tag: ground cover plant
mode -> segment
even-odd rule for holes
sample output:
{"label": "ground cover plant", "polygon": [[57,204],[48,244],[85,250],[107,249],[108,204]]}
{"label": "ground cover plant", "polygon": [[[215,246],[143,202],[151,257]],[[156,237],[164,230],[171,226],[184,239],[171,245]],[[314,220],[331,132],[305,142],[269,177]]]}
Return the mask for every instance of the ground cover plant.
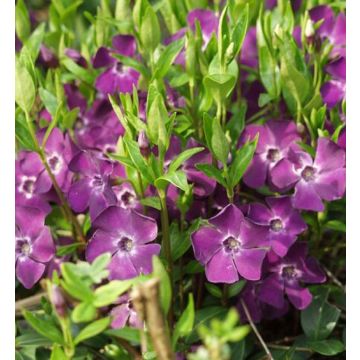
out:
{"label": "ground cover plant", "polygon": [[345,358],[345,192],[346,114],[345,91],[346,60],[345,1],[182,0],[16,0],[16,218],[15,241],[16,293],[16,359],[153,359],[228,360]]}

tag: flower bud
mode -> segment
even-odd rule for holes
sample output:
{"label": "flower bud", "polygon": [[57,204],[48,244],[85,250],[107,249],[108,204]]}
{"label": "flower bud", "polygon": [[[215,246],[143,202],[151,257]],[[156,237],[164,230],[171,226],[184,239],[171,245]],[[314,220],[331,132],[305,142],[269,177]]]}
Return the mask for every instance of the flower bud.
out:
{"label": "flower bud", "polygon": [[67,312],[67,310],[66,301],[60,288],[56,285],[52,285],[51,287],[50,294],[50,298],[51,302],[53,305],[57,314],[61,317],[65,317]]}
{"label": "flower bud", "polygon": [[148,139],[144,130],[141,130],[138,137],[138,144],[142,155],[147,158],[149,156],[150,152],[149,140]]}
{"label": "flower bud", "polygon": [[310,19],[309,18],[306,22],[305,26],[305,30],[304,32],[306,40],[309,44],[312,44],[314,41],[315,33],[314,24],[312,20]]}

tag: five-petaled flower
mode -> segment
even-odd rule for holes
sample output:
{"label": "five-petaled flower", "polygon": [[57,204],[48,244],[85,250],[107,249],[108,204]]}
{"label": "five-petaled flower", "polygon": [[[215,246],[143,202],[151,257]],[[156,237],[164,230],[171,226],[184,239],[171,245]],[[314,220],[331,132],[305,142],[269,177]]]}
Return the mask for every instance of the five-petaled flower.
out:
{"label": "five-petaled flower", "polygon": [[243,214],[239,208],[232,204],[229,204],[218,214],[208,220],[210,226],[204,226],[192,234],[191,238],[196,259],[204,265],[207,279],[211,282],[232,283],[239,280],[239,275],[244,278],[250,280],[260,280],[262,264],[267,251],[266,230],[264,227],[254,224],[245,219]]}
{"label": "five-petaled flower", "polygon": [[264,266],[268,275],[263,281],[259,290],[259,296],[260,300],[273,306],[280,309],[284,306],[284,294],[286,294],[290,302],[298,309],[304,309],[312,302],[312,296],[309,290],[301,286],[301,283],[321,283],[325,281],[326,277],[314,258],[308,257],[306,243],[298,242],[291,247],[286,257],[282,258],[273,253],[270,253]]}
{"label": "five-petaled flower", "polygon": [[157,238],[157,224],[152,218],[141,215],[133,210],[129,210],[116,206],[110,206],[99,215],[92,224],[95,231],[88,244],[86,251],[86,259],[91,262],[98,256],[103,253],[109,252],[113,255],[109,265],[110,279],[129,279],[137,276],[141,274],[147,274],[151,272],[152,268],[152,256],[160,254],[160,244],[148,244]]}

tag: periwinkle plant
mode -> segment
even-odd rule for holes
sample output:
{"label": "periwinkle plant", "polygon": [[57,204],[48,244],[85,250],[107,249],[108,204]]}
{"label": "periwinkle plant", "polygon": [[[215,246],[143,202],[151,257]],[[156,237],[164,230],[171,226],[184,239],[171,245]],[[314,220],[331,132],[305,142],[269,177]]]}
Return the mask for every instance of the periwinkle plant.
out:
{"label": "periwinkle plant", "polygon": [[[34,6],[18,0],[16,6],[16,258],[18,330],[16,350],[20,359],[33,354],[33,358],[78,359],[248,359],[265,355],[270,359],[342,354],[345,313],[340,316],[345,298],[345,137],[346,100],[345,3],[325,4],[311,8],[309,1],[180,1],[157,4],[147,0],[101,1],[97,8],[89,2],[52,1]],[[41,5],[48,17],[38,17]]]}

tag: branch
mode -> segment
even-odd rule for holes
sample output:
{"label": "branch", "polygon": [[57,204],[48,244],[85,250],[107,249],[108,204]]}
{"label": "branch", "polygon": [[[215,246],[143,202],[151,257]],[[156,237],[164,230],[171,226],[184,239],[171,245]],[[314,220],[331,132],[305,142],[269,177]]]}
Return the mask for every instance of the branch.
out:
{"label": "branch", "polygon": [[171,343],[163,312],[162,311],[159,300],[159,279],[152,279],[142,284],[139,284],[132,292],[131,296],[135,309],[144,322],[145,321],[151,337],[155,351],[157,354],[159,360],[174,360],[175,358],[172,350]]}

